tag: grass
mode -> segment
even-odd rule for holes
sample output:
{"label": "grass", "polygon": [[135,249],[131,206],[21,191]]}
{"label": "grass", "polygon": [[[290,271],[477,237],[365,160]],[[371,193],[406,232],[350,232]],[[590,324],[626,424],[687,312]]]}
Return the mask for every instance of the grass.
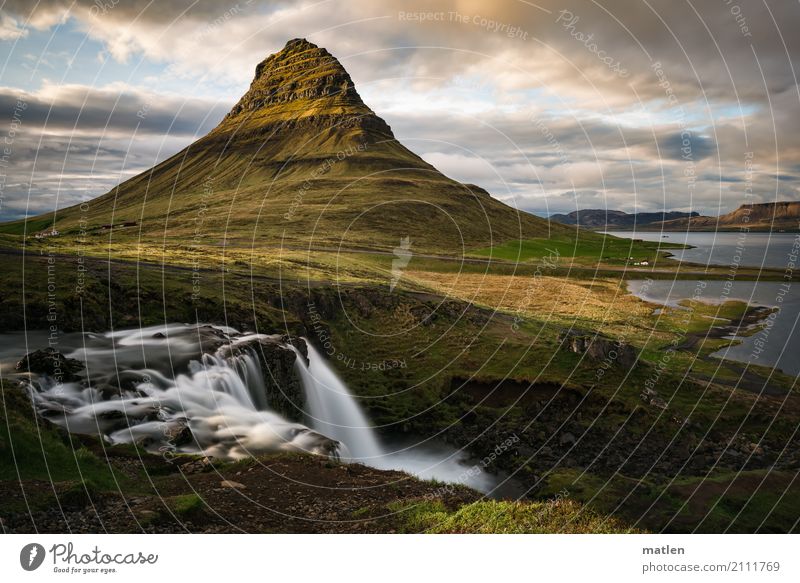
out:
{"label": "grass", "polygon": [[[424,436],[490,426],[492,433],[473,443],[471,433],[462,441],[477,453],[496,444],[496,436],[519,432],[538,416],[535,403],[549,400],[548,383],[561,395],[593,396],[610,404],[600,417],[583,419],[601,429],[624,426],[626,432],[675,432],[672,416],[692,416],[687,439],[706,430],[758,432],[767,416],[774,421],[775,440],[785,440],[799,419],[789,407],[775,416],[769,400],[745,391],[730,391],[742,369],[699,358],[727,340],[710,340],[694,351],[677,350],[660,380],[659,395],[670,402],[668,416],[643,408],[639,392],[666,348],[715,325],[739,318],[747,307],[742,303],[700,304],[667,309],[656,318],[653,306],[629,295],[620,274],[589,278],[537,272],[536,264],[464,264],[414,256],[398,289],[388,292],[392,255],[295,251],[275,256],[263,249],[252,263],[247,250],[224,250],[227,270],[202,271],[199,297],[194,300],[191,263],[181,249],[154,246],[136,250],[124,247],[118,251],[130,258],[143,257],[156,265],[111,263],[85,257],[85,293],[76,294],[78,257],[67,255],[56,257],[58,322],[61,328],[107,330],[112,320],[116,328],[175,321],[225,322],[241,329],[302,331],[313,338],[307,319],[307,301],[315,301],[336,347],[331,361],[381,429]],[[0,311],[11,330],[15,321],[33,328],[46,326],[47,258],[31,252],[26,258],[24,313],[21,263],[17,256],[0,256],[5,277],[0,284]],[[644,364],[631,370],[611,368],[598,380],[597,362],[560,348],[558,334],[570,327],[623,337],[641,351]],[[46,449],[53,452],[53,468],[75,456],[73,447],[47,442]],[[486,511],[476,507],[475,516],[466,511],[443,522],[451,529],[472,528],[469,521]],[[542,475],[521,456],[499,461],[521,469],[519,476]],[[64,487],[83,487],[80,473],[66,469],[58,475]],[[89,487],[107,488],[99,468],[86,470]],[[531,531],[539,524],[523,509],[508,509]],[[380,370],[362,365],[403,359],[405,367]],[[502,378],[517,383],[507,391],[505,400],[495,398]],[[45,468],[32,456],[29,477],[43,476]],[[791,379],[773,375],[773,384],[791,386]],[[223,250],[218,249],[206,260],[221,263]],[[631,478],[624,476],[619,489],[630,486]],[[93,464],[91,451],[82,453],[89,465]],[[464,379],[482,386],[462,387]],[[23,450],[35,451],[33,440]],[[713,376],[713,383],[696,380]],[[491,528],[507,528],[500,521]],[[172,267],[161,269],[162,260]]]}
{"label": "grass", "polygon": [[[784,533],[797,532],[797,518],[800,514],[800,484],[796,473],[776,470],[716,471],[708,476],[679,476],[669,481],[652,477],[645,481],[631,480],[619,475],[606,479],[572,470],[560,470],[551,474],[543,494],[548,495],[567,490],[577,503],[586,504],[600,514],[613,512],[628,524],[655,532],[748,533]],[[629,495],[638,488],[639,495]]]}
{"label": "grass", "polygon": [[440,501],[425,501],[409,504],[395,504],[389,508],[399,514],[400,531],[410,533],[423,532],[445,534],[543,534],[548,533],[579,534],[624,533],[635,532],[617,520],[589,510],[575,502],[567,500],[553,500],[538,502],[492,501],[475,502],[453,510],[449,509]]}
{"label": "grass", "polygon": [[71,436],[40,419],[34,414],[29,397],[18,388],[4,382],[0,388],[2,395],[0,403],[0,485],[12,491],[19,491],[19,483],[25,484],[25,498],[11,496],[2,503],[2,512],[19,512],[53,507],[57,504],[64,506],[81,506],[107,492],[116,492],[123,488],[130,493],[136,493],[143,477],[117,470],[110,461],[100,457],[79,441],[79,436]]}
{"label": "grass", "polygon": [[579,263],[596,265],[601,263],[616,265],[647,261],[652,265],[663,256],[663,249],[683,248],[685,246],[670,243],[652,242],[622,238],[576,230],[577,235],[568,237],[561,235],[552,237],[510,241],[496,246],[478,249],[471,252],[472,255],[518,262],[533,262],[537,261],[573,259]]}
{"label": "grass", "polygon": [[15,235],[20,236],[26,233],[31,235],[53,226],[53,217],[46,215],[41,217],[28,219],[27,221],[16,221],[4,224],[0,224],[0,234]]}
{"label": "grass", "polygon": [[87,481],[100,488],[116,488],[117,478],[105,463],[78,442],[72,444],[68,435],[59,433],[45,422],[36,418],[29,398],[20,388],[7,386],[2,384],[2,400],[0,412],[0,480],[13,481],[19,479],[29,479],[53,481]]}

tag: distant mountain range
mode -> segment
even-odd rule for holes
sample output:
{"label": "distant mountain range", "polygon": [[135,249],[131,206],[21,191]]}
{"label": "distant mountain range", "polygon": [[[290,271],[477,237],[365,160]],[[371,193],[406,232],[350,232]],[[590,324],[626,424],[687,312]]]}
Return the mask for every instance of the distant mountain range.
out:
{"label": "distant mountain range", "polygon": [[800,201],[783,201],[783,202],[749,204],[742,205],[732,212],[715,217],[709,216],[697,216],[689,218],[678,218],[660,223],[647,224],[644,230],[693,231],[737,230],[746,227],[754,231],[800,231]]}
{"label": "distant mountain range", "polygon": [[587,228],[600,230],[607,229],[624,229],[637,228],[654,223],[658,223],[666,221],[683,219],[691,217],[699,217],[699,213],[695,212],[689,213],[673,211],[667,212],[651,212],[627,213],[623,211],[603,209],[583,209],[564,214],[554,214],[549,217],[551,221],[568,225],[576,225]]}
{"label": "distant mountain range", "polygon": [[633,229],[645,231],[723,231],[739,230],[746,227],[754,231],[800,231],[800,201],[782,201],[784,202],[746,204],[729,213],[717,217],[700,215],[696,212],[687,213],[683,212],[627,213],[622,211],[601,209],[584,209],[565,214],[555,214],[549,217],[551,221],[569,225],[576,225],[594,230],[617,229]]}

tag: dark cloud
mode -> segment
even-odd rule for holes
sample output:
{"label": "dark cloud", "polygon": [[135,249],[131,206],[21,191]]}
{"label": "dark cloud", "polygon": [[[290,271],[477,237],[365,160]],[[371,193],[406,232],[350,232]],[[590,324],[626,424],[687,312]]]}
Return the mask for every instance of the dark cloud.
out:
{"label": "dark cloud", "polygon": [[709,174],[705,174],[700,177],[700,180],[710,182],[735,183],[740,183],[745,182],[743,178],[732,176]]}
{"label": "dark cloud", "polygon": [[145,170],[162,161],[190,142],[190,138],[180,137],[156,139],[144,136],[138,139],[75,135],[61,135],[27,129],[16,136],[9,155],[10,164],[4,170],[4,178],[0,192],[0,220],[11,220],[69,206],[100,195],[112,189],[116,184]]}
{"label": "dark cloud", "polygon": [[716,145],[713,139],[709,137],[690,132],[680,132],[667,135],[659,140],[659,151],[661,156],[672,160],[693,161],[699,161],[709,157],[715,154],[717,150]]}
{"label": "dark cloud", "polygon": [[8,88],[0,88],[0,110],[8,119],[12,116],[21,96],[25,102],[25,108],[21,113],[23,126],[45,127],[50,130],[63,130],[76,133],[122,132],[128,135],[134,131],[145,134],[190,136],[203,135],[212,129],[230,108],[231,104],[192,99],[187,100],[175,97],[142,92],[123,88],[117,91],[80,86],[59,87],[52,95],[26,95]]}

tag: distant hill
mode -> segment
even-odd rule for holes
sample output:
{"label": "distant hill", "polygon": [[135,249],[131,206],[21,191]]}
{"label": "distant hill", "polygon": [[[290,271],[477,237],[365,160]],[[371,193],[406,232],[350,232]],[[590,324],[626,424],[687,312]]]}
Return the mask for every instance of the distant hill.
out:
{"label": "distant hill", "polygon": [[27,228],[18,223],[0,226],[0,232],[68,238],[79,235],[129,243],[152,241],[174,245],[192,241],[210,245],[246,245],[307,244],[391,250],[407,237],[416,251],[431,250],[459,253],[466,247],[481,247],[505,241],[570,233],[569,229],[503,204],[478,187],[461,183],[446,176],[401,144],[394,136],[389,125],[364,104],[343,65],[327,51],[303,39],[295,39],[257,65],[251,87],[214,130],[170,158],[87,203],[29,219]]}
{"label": "distant hill", "polygon": [[699,216],[697,212],[688,213],[675,211],[665,212],[650,212],[628,213],[616,210],[598,209],[583,209],[564,214],[555,214],[548,217],[551,221],[568,225],[576,225],[590,229],[598,230],[613,229],[628,229],[637,228],[654,223]]}
{"label": "distant hill", "polygon": [[717,217],[705,216],[696,216],[689,218],[680,218],[646,225],[642,230],[695,231],[737,230],[746,227],[754,231],[800,231],[800,201],[783,201],[783,202],[749,204],[742,205],[732,212]]}

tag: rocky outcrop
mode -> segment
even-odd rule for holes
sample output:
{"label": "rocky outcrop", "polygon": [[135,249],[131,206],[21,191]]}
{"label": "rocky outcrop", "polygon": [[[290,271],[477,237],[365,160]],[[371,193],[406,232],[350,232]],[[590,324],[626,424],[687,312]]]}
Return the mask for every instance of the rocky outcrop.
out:
{"label": "rocky outcrop", "polygon": [[[271,124],[280,123],[282,132],[308,130],[309,126],[322,125],[340,130],[354,129],[363,131],[363,143],[371,142],[370,137],[373,133],[393,140],[391,128],[363,103],[348,73],[335,57],[326,50],[304,39],[297,38],[289,41],[282,50],[269,56],[256,66],[254,78],[249,89],[226,116],[219,128],[229,128],[233,126],[248,126],[251,119],[257,120],[260,131]],[[237,134],[244,128],[238,127]]]}
{"label": "rocky outcrop", "polygon": [[[264,381],[266,401],[270,409],[293,421],[302,421],[305,399],[302,384],[296,372],[295,363],[299,353],[308,365],[308,353],[306,344],[302,338],[277,335],[254,335],[243,341],[236,341],[220,349],[219,355],[228,358],[251,353],[258,361]],[[287,347],[287,343],[296,348],[297,352]]]}
{"label": "rocky outcrop", "polygon": [[571,225],[575,225],[591,229],[630,228],[638,228],[653,223],[700,216],[698,212],[684,212],[676,211],[628,213],[623,211],[606,209],[581,209],[565,214],[554,214],[549,217],[550,221]]}
{"label": "rocky outcrop", "polygon": [[607,362],[612,366],[628,368],[635,366],[637,362],[637,352],[635,348],[626,342],[617,340],[583,331],[573,330],[565,330],[559,335],[558,339],[563,349],[578,354],[584,354],[595,360]]}
{"label": "rocky outcrop", "polygon": [[16,370],[22,372],[26,372],[46,375],[54,378],[59,382],[69,382],[77,380],[80,378],[79,372],[84,369],[84,363],[78,360],[66,357],[62,354],[51,347],[47,347],[49,348],[37,350],[26,355],[16,364]]}
{"label": "rocky outcrop", "polygon": [[363,104],[348,73],[328,51],[304,39],[296,38],[287,42],[283,50],[269,56],[256,66],[254,79],[248,91],[230,111],[227,117],[233,117],[244,111],[250,111],[276,104],[300,100],[332,99],[340,103],[359,105]]}
{"label": "rocky outcrop", "polygon": [[744,229],[755,231],[800,231],[800,201],[781,201],[779,202],[744,204],[735,210],[719,216],[697,216],[689,218],[669,220],[648,224],[646,230],[685,231],[695,231],[738,230]]}

